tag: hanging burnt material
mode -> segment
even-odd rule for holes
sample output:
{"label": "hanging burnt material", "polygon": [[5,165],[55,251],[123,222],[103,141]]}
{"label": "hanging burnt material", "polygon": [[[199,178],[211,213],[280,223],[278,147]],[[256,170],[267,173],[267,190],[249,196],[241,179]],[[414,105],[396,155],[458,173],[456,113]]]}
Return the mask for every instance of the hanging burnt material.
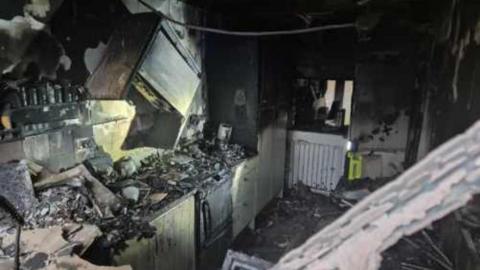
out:
{"label": "hanging burnt material", "polygon": [[152,35],[158,24],[158,18],[150,14],[145,14],[141,15],[136,15],[126,21],[118,28],[114,32],[110,38],[104,55],[99,65],[87,81],[86,85],[90,90],[93,97],[97,99],[123,99],[126,95],[130,81],[138,65],[141,61],[143,53],[151,39]]}
{"label": "hanging burnt material", "polygon": [[153,38],[145,54],[144,60],[140,65],[132,83],[134,91],[130,96],[137,107],[142,107],[137,110],[137,115],[131,128],[125,146],[127,148],[134,148],[140,146],[147,146],[170,149],[176,146],[189,116],[190,107],[200,86],[199,68],[192,62],[182,46],[178,36],[174,35],[168,25],[164,24]]}

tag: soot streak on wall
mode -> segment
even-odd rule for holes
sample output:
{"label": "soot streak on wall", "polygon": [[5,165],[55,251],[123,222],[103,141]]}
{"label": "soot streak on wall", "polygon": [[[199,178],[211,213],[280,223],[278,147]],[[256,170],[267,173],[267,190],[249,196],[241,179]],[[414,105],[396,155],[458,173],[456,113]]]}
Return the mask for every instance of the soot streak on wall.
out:
{"label": "soot streak on wall", "polygon": [[416,62],[415,47],[416,35],[409,30],[394,25],[388,24],[375,30],[370,40],[360,42],[357,51],[357,60],[355,74],[354,104],[352,112],[352,126],[349,138],[358,143],[359,151],[364,155],[363,176],[373,178],[390,177],[398,174],[404,170],[404,163],[409,129],[412,95],[415,85],[415,72]]}
{"label": "soot streak on wall", "polygon": [[[464,131],[471,125],[480,118],[480,90],[480,2],[473,0],[445,0],[436,2],[436,7],[441,15],[437,16],[434,31],[432,53],[428,71],[430,75],[427,84],[424,103],[428,105],[424,120],[423,127],[429,127],[422,130],[422,139],[420,143],[421,148],[431,150],[456,135]],[[480,262],[477,254],[470,249],[461,231],[462,226],[454,214],[439,222],[440,236],[446,253],[452,260],[456,269],[472,270],[477,269]],[[478,198],[470,203],[470,207],[479,207]]]}
{"label": "soot streak on wall", "polygon": [[[432,127],[432,148],[440,144],[464,130],[480,117],[480,108],[477,104],[480,99],[480,57],[480,1],[454,1],[453,9],[449,8],[445,14],[452,14],[444,20],[435,43],[432,67],[432,76],[430,92],[431,96],[431,116],[433,120]],[[450,1],[443,1],[445,7],[450,7]]]}

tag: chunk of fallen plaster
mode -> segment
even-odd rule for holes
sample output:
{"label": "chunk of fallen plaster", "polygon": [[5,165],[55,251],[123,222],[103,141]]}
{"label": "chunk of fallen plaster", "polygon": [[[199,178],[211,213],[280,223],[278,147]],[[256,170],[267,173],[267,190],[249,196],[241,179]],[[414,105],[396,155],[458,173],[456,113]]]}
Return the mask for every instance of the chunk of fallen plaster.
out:
{"label": "chunk of fallen plaster", "polygon": [[88,171],[88,170],[83,164],[61,173],[48,176],[41,179],[33,185],[38,189],[43,189],[54,186],[66,184],[70,180],[74,178],[82,177],[86,179],[86,186],[93,194],[94,199],[104,216],[111,216],[111,209],[116,209],[120,204],[118,198],[106,187]]}
{"label": "chunk of fallen plaster", "polygon": [[140,192],[138,188],[133,186],[130,186],[122,189],[122,193],[123,197],[124,197],[129,200],[136,202],[139,200]]}
{"label": "chunk of fallen plaster", "polygon": [[[55,256],[66,255],[72,255],[74,248],[78,247],[82,248],[80,254],[88,248],[101,233],[98,227],[93,225],[85,225],[71,224],[63,227],[59,226],[55,226],[48,228],[42,228],[22,231],[20,243],[22,252],[44,253]],[[2,248],[9,249],[9,246],[14,246],[16,242],[16,234],[9,234],[2,238]]]}
{"label": "chunk of fallen plaster", "polygon": [[137,165],[134,160],[130,157],[127,157],[119,161],[115,164],[115,168],[116,168],[120,176],[124,178],[127,177],[129,177],[133,175],[137,172],[138,168]]}
{"label": "chunk of fallen plaster", "polygon": [[152,204],[154,204],[158,203],[164,200],[168,195],[168,193],[154,193],[149,196],[150,202],[151,200]]}
{"label": "chunk of fallen plaster", "polygon": [[68,241],[72,243],[81,243],[81,249],[78,254],[81,255],[89,248],[96,238],[102,235],[102,233],[98,227],[94,225],[80,224],[68,224],[63,227],[63,234]]}
{"label": "chunk of fallen plaster", "polygon": [[18,214],[24,216],[34,205],[37,202],[35,196],[26,160],[21,162],[0,164],[0,198],[2,198],[13,207]]}

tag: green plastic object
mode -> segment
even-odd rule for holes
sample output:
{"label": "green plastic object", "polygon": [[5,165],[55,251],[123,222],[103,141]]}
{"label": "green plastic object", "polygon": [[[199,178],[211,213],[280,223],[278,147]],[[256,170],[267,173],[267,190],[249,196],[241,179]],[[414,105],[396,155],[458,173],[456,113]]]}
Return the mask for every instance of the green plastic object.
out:
{"label": "green plastic object", "polygon": [[362,178],[362,168],[363,158],[361,154],[352,152],[348,152],[347,154],[348,162],[348,173],[347,178],[349,182],[354,181]]}

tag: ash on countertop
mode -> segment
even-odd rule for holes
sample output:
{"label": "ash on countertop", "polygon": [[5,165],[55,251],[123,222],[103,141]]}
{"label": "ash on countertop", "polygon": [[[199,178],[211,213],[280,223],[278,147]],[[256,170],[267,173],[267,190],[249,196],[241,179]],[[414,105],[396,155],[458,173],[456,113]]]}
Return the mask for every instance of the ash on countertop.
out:
{"label": "ash on countertop", "polygon": [[[161,155],[157,154],[151,156],[138,163],[129,158],[123,159],[115,163],[106,154],[101,152],[94,158],[79,166],[56,175],[50,174],[42,179],[42,173],[36,172],[33,183],[35,190],[36,203],[26,215],[25,220],[24,230],[31,230],[70,223],[81,224],[92,224],[98,226],[103,234],[100,239],[105,247],[116,253],[126,246],[124,241],[135,238],[152,237],[155,233],[155,228],[150,225],[152,218],[162,209],[183,196],[192,192],[202,185],[204,180],[222,172],[227,171],[247,157],[245,150],[237,145],[228,145],[225,150],[220,150],[207,141],[185,146],[174,152],[166,152]],[[15,223],[6,211],[0,211],[0,238],[6,234],[14,233]]]}

